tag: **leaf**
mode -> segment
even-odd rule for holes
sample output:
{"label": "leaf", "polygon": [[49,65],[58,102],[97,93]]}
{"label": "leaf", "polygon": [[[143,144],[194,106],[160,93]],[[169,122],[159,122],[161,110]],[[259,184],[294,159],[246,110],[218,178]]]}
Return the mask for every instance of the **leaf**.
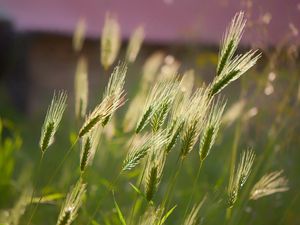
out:
{"label": "leaf", "polygon": [[118,215],[119,219],[122,225],[126,225],[126,223],[123,215],[115,199],[114,193],[113,195],[114,202]]}
{"label": "leaf", "polygon": [[74,145],[77,140],[77,134],[75,132],[71,132],[69,135],[69,140],[72,146],[73,145]]}
{"label": "leaf", "polygon": [[40,197],[33,198],[33,201],[31,202],[36,203],[47,203],[51,202],[55,200],[61,199],[65,197],[65,195],[61,193],[55,193],[51,194],[44,196],[40,199]]}
{"label": "leaf", "polygon": [[113,183],[110,183],[112,182],[104,178],[101,178],[99,181],[101,185],[102,185],[106,188],[108,189],[106,190],[112,190],[113,188]]}
{"label": "leaf", "polygon": [[164,223],[167,219],[173,212],[177,206],[176,204],[175,206],[168,211],[162,218],[159,223],[159,225],[165,224]]}
{"label": "leaf", "polygon": [[139,189],[139,188],[134,185],[135,184],[129,183],[131,187],[135,190],[137,194],[142,195],[142,193]]}
{"label": "leaf", "polygon": [[140,189],[133,184],[131,183],[129,183],[130,185],[137,194],[141,196],[146,200],[146,197]]}
{"label": "leaf", "polygon": [[93,220],[92,219],[92,223],[91,221],[92,225],[100,225],[97,221]]}
{"label": "leaf", "polygon": [[0,142],[1,140],[3,127],[3,123],[1,117],[0,118]]}

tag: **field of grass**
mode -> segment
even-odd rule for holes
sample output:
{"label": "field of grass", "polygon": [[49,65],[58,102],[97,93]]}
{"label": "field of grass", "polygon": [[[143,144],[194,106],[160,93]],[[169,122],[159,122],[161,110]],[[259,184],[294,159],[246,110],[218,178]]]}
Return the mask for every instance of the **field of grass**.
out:
{"label": "field of grass", "polygon": [[[200,54],[196,61],[201,68],[207,61],[215,67],[215,74],[208,80],[191,70],[183,71],[174,57],[162,52],[155,52],[139,66],[136,61],[144,36],[142,27],[138,28],[131,39],[125,56],[119,55],[120,39],[118,22],[112,17],[107,17],[101,40],[101,63],[110,79],[100,96],[92,96],[88,89],[88,75],[85,58],[80,53],[83,47],[84,25],[80,22],[74,36],[74,51],[78,53],[78,64],[74,80],[75,86],[74,93],[56,90],[52,100],[48,98],[49,108],[42,109],[43,113],[29,120],[13,112],[9,108],[1,109],[0,130],[0,224],[88,224],[123,225],[182,224],[186,225],[207,224],[249,225],[282,224],[300,224],[299,160],[300,104],[299,59],[290,57],[283,48],[238,51],[240,56],[236,52],[243,31],[245,21],[242,13],[236,15],[229,25],[221,45],[219,55],[215,53]],[[142,74],[137,77],[130,74]]]}

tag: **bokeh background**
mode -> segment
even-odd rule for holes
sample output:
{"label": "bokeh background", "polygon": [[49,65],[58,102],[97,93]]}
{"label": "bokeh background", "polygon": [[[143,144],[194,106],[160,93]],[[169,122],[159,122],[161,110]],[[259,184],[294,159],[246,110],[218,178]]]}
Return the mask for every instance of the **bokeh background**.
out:
{"label": "bokeh background", "polygon": [[[248,21],[239,52],[251,47],[260,49],[263,53],[262,59],[255,68],[223,93],[228,99],[227,111],[235,112],[222,127],[213,157],[209,158],[202,172],[204,182],[199,182],[199,192],[196,197],[200,200],[203,193],[208,191],[217,198],[219,189],[226,186],[226,175],[230,165],[225,163],[232,148],[243,149],[247,147],[253,147],[263,162],[258,174],[283,169],[289,179],[290,191],[241,206],[241,211],[234,216],[233,224],[300,224],[300,163],[300,107],[300,63],[299,59],[300,29],[300,0],[154,0],[150,1],[140,0],[0,0],[0,117],[5,125],[2,133],[0,158],[0,210],[12,207],[20,192],[34,172],[39,156],[38,142],[43,118],[54,90],[65,89],[69,94],[67,117],[60,133],[44,167],[44,173],[49,175],[69,145],[70,133],[77,127],[73,124],[74,114],[73,92],[74,78],[78,56],[72,49],[72,38],[75,27],[80,18],[85,19],[87,31],[82,53],[88,58],[90,98],[89,109],[92,109],[101,96],[109,77],[100,64],[100,37],[106,12],[110,12],[116,15],[121,26],[122,46],[119,60],[124,56],[128,39],[135,28],[140,25],[144,26],[146,35],[142,48],[135,63],[130,67],[126,83],[127,97],[133,98],[140,79],[143,64],[149,55],[158,50],[175,59],[180,63],[179,73],[191,68],[195,70],[197,84],[211,81],[214,75],[220,41],[228,23],[235,13],[241,10],[245,11]],[[94,170],[90,172],[91,186],[91,196],[96,198],[101,196],[101,189],[119,166],[125,151],[121,145],[129,136],[123,134],[119,125],[113,136],[102,141],[103,148],[113,149],[109,154],[99,154]],[[186,202],[197,166],[197,156],[195,152],[181,175],[176,188],[175,202]],[[45,192],[57,191],[66,192],[75,176],[71,172],[78,157],[74,154],[66,164],[56,184],[45,188]],[[206,208],[208,224],[221,224],[222,212],[217,212],[217,203],[212,198],[210,207]],[[42,219],[45,212],[54,214],[58,212],[51,204],[43,206],[37,214],[36,223]],[[127,185],[123,191],[124,198],[120,197],[120,204],[126,209],[126,202],[133,194],[131,188]],[[126,104],[117,116],[120,125],[127,108]],[[82,218],[88,214],[88,207],[93,208],[96,203],[89,202]],[[174,222],[183,216],[179,213],[169,218]],[[110,214],[109,210],[104,210],[99,220]],[[110,198],[103,199],[105,205],[112,205]],[[50,219],[45,224],[55,223],[55,217]],[[4,147],[12,150],[4,156]],[[41,184],[46,183],[47,175],[42,179]],[[166,175],[173,168],[169,165]],[[162,190],[166,188],[162,183]]]}

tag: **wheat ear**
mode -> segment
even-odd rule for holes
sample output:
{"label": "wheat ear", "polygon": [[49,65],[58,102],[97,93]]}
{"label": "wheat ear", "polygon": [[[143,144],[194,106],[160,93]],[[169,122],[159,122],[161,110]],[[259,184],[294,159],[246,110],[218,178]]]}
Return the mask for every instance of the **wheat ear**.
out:
{"label": "wheat ear", "polygon": [[97,127],[91,132],[86,136],[82,138],[81,154],[80,159],[80,166],[81,172],[84,172],[87,166],[91,165],[95,155],[95,153],[98,147],[100,139],[102,129],[101,125],[97,125]]}
{"label": "wheat ear", "polygon": [[222,72],[227,63],[231,60],[237,48],[242,36],[246,24],[246,20],[244,17],[244,12],[240,12],[235,15],[226,31],[221,44],[221,49],[219,54],[219,58],[217,68],[217,76],[219,76]]}
{"label": "wheat ear", "polygon": [[211,109],[210,113],[206,122],[205,128],[203,130],[202,137],[200,141],[199,152],[201,162],[202,161],[208,156],[212,147],[215,142],[217,135],[221,122],[221,118],[225,108],[226,104],[227,103],[222,100],[218,99]]}
{"label": "wheat ear", "polygon": [[102,126],[105,126],[115,111],[124,104],[125,100],[124,93],[124,82],[127,70],[127,66],[123,63],[119,63],[114,69],[112,73],[106,89],[103,98],[102,102],[97,106],[95,108],[86,118],[79,132],[79,137],[86,135],[90,131],[94,129],[98,123],[102,123]]}
{"label": "wheat ear", "polygon": [[138,54],[142,45],[145,35],[145,31],[143,26],[140,26],[136,28],[132,34],[129,40],[129,42],[126,53],[126,59],[129,63],[133,63],[135,61]]}
{"label": "wheat ear", "polygon": [[104,25],[102,30],[101,41],[101,63],[105,70],[109,70],[108,69],[114,62],[118,54],[121,44],[121,35],[119,22],[115,16],[109,13],[107,13],[105,19]]}
{"label": "wheat ear", "polygon": [[87,60],[85,57],[81,56],[78,61],[77,67],[75,75],[75,83],[74,87],[75,93],[75,114],[77,118],[83,118],[86,114],[88,102],[88,91],[89,93],[88,84],[88,65]]}
{"label": "wheat ear", "polygon": [[76,27],[73,36],[73,50],[76,52],[80,52],[82,49],[85,37],[86,29],[86,22],[84,18],[80,18],[76,25]]}
{"label": "wheat ear", "polygon": [[41,136],[39,144],[40,146],[41,151],[44,153],[49,146],[54,142],[54,136],[57,131],[58,128],[65,110],[66,106],[67,95],[65,91],[59,91],[58,94],[54,93],[53,98],[47,112],[41,132]]}
{"label": "wheat ear", "polygon": [[246,149],[242,154],[239,161],[238,166],[234,173],[231,174],[227,194],[228,194],[228,198],[227,202],[228,204],[228,208],[232,208],[238,197],[239,190],[242,188],[246,181],[251,171],[255,157],[255,155],[252,149]]}
{"label": "wheat ear", "polygon": [[267,196],[275,193],[284,192],[289,190],[288,184],[288,180],[283,176],[282,177],[283,170],[279,171],[275,171],[267,174],[262,177],[254,186],[251,191],[250,195],[250,199],[255,200],[256,200],[264,196]]}
{"label": "wheat ear", "polygon": [[82,198],[86,191],[86,184],[82,183],[82,180],[80,179],[67,195],[65,202],[64,202],[62,207],[56,224],[59,225],[69,225],[76,219],[78,210],[80,207],[82,203]]}

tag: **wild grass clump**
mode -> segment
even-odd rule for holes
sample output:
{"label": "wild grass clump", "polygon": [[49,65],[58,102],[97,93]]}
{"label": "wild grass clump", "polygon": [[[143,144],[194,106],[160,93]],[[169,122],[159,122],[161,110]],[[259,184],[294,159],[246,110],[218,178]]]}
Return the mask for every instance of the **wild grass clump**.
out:
{"label": "wild grass clump", "polygon": [[[113,67],[121,45],[120,26],[115,16],[107,13],[101,39],[101,64],[110,77],[100,102],[88,114],[88,82],[87,59],[80,54],[83,44],[85,25],[81,20],[74,37],[74,50],[79,54],[75,80],[75,112],[76,124],[75,139],[49,180],[48,185],[55,179],[64,179],[60,170],[71,153],[77,156],[77,161],[72,161],[72,178],[76,178],[77,182],[66,195],[57,220],[57,225],[67,225],[72,223],[79,217],[78,224],[123,224],[160,225],[168,223],[168,218],[177,215],[177,224],[192,225],[200,224],[211,213],[220,212],[223,222],[230,224],[244,212],[243,205],[250,200],[257,200],[261,197],[289,190],[287,179],[282,176],[282,170],[265,175],[255,184],[261,163],[255,161],[260,152],[247,147],[238,160],[235,144],[232,150],[227,146],[220,145],[218,139],[225,130],[223,115],[228,101],[225,96],[220,96],[223,90],[253,67],[261,56],[258,50],[250,50],[243,54],[235,55],[246,24],[245,15],[241,12],[235,15],[224,35],[219,54],[216,73],[211,83],[196,84],[197,74],[194,70],[188,70],[181,76],[178,71],[180,63],[172,56],[159,52],[152,55],[147,59],[143,68],[137,95],[130,99],[127,111],[117,127],[121,129],[113,139],[104,139],[103,134],[108,126],[115,126],[117,119],[116,111],[126,103],[125,80],[131,65],[135,62],[144,38],[144,28],[138,27],[131,36],[125,57]],[[55,93],[46,115],[41,134],[40,147],[43,153],[52,145],[66,107],[67,95],[63,90]],[[200,173],[204,163],[213,166],[220,162],[220,152],[216,147],[226,149],[228,157],[221,160],[228,170],[219,172],[221,177],[217,185],[207,181],[205,190],[199,186],[199,178],[202,183],[209,173],[201,178]],[[26,204],[17,203],[12,212],[16,212],[15,219],[8,224],[17,224],[27,205],[37,204],[31,213],[27,224],[31,224],[42,201],[44,193],[37,197],[35,192],[39,187],[35,186],[30,202],[22,195],[21,199],[26,199]],[[189,180],[185,186],[188,191],[184,193],[176,187],[178,179],[192,162],[197,163],[198,171],[190,171],[190,175],[184,174]],[[131,201],[124,207],[116,200],[121,196],[130,197]],[[107,169],[109,163],[114,167],[113,175]],[[188,199],[187,203],[177,203],[178,198]],[[195,158],[193,151],[196,147],[198,151]],[[56,207],[58,203],[54,202],[50,207]],[[97,196],[97,191],[101,192],[101,197]],[[45,215],[45,220],[53,215]],[[187,186],[192,181],[191,189]],[[112,149],[115,144],[118,149]],[[108,197],[110,202],[104,202]]]}

